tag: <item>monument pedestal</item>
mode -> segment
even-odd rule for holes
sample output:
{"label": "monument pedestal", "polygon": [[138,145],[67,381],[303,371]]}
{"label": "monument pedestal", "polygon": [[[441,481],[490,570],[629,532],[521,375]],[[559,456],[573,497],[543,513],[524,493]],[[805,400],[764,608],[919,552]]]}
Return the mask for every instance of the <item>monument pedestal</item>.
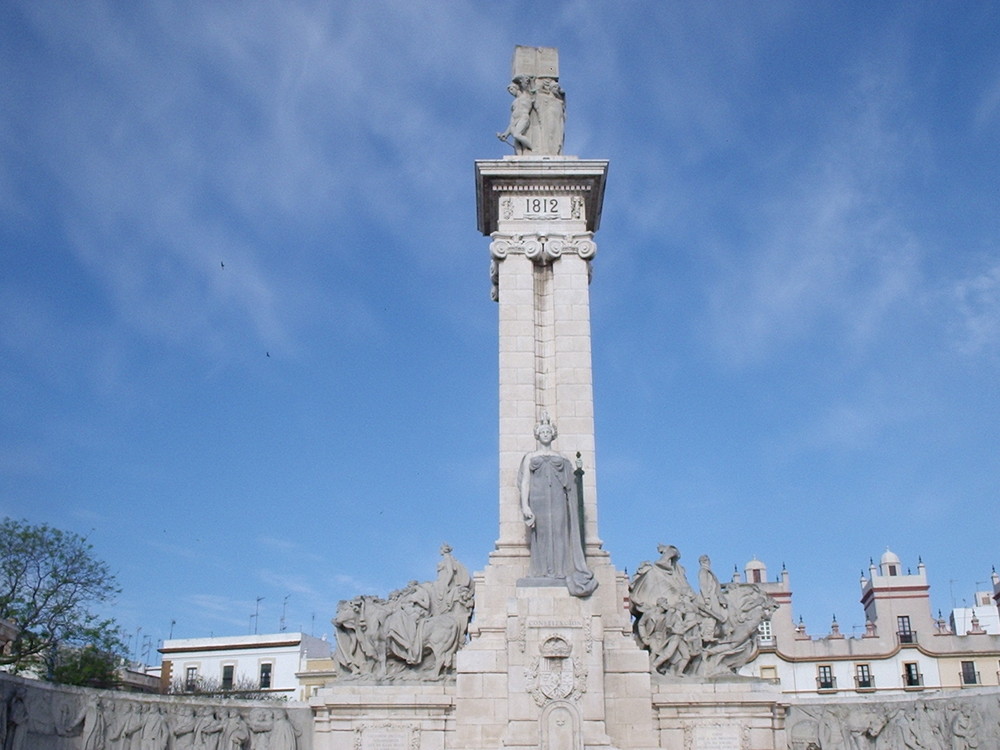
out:
{"label": "monument pedestal", "polygon": [[605,559],[593,562],[593,571],[599,585],[594,594],[585,598],[572,597],[563,585],[538,585],[526,577],[527,557],[518,563],[505,556],[502,565],[491,564],[476,580],[477,613],[470,629],[471,641],[457,654],[454,748],[567,748],[654,748],[657,744],[653,723],[648,654],[635,644],[625,603],[628,580]]}
{"label": "monument pedestal", "polygon": [[779,687],[768,682],[735,676],[731,678],[716,678],[706,682],[697,682],[685,679],[669,682],[653,681],[652,704],[656,718],[659,747],[680,750],[775,750],[787,747],[784,726],[786,705],[781,702]]}
{"label": "monument pedestal", "polygon": [[339,682],[321,690],[309,701],[314,720],[313,750],[446,750],[446,738],[454,729],[454,683],[377,685],[354,682]]}
{"label": "monument pedestal", "polygon": [[[783,744],[783,714],[774,691],[762,683],[691,679],[663,653],[660,662],[686,676],[675,684],[661,683],[633,633],[628,577],[614,568],[599,538],[589,288],[609,162],[562,155],[565,96],[558,85],[558,59],[554,49],[518,47],[509,92],[514,96],[509,127],[500,136],[513,144],[516,156],[476,162],[477,221],[480,232],[490,238],[490,277],[499,322],[499,537],[486,569],[474,576],[475,615],[468,627],[469,642],[454,641],[454,682],[370,685],[347,681],[322,691],[312,701],[316,719],[316,750],[680,750],[773,750]],[[423,595],[417,585],[384,601],[361,597],[338,608],[338,650],[343,670],[387,683],[418,669],[426,680],[440,680],[445,671],[419,668],[425,643],[438,655],[422,626],[439,640],[449,632],[438,626],[434,602],[450,602],[452,597]],[[681,570],[669,557],[649,565],[652,602],[640,602],[661,647],[692,632],[694,607],[656,610],[662,598],[678,591]],[[715,644],[713,669],[735,669],[727,660],[742,653],[743,642]],[[757,628],[749,616],[767,603],[762,600],[731,602],[744,630]],[[448,592],[457,562],[440,565],[435,591]],[[367,662],[386,640],[393,670]],[[702,606],[701,613],[721,620],[723,607],[715,597],[715,611]],[[656,575],[666,576],[668,592],[659,592]]]}

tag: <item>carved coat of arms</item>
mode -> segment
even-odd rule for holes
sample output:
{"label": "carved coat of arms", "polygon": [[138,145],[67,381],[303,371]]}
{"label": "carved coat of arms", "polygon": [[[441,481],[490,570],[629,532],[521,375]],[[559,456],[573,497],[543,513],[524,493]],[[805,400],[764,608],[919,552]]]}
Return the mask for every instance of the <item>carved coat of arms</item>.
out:
{"label": "carved coat of arms", "polygon": [[540,654],[526,671],[527,687],[537,704],[541,706],[550,701],[559,700],[575,700],[586,690],[587,669],[583,664],[577,664],[572,657],[572,645],[560,635],[552,635],[540,645]]}

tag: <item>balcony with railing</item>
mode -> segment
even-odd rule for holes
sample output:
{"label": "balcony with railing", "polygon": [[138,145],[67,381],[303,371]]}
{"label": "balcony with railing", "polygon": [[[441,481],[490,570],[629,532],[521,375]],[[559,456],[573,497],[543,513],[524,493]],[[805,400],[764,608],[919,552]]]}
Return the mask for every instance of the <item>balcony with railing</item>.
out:
{"label": "balcony with railing", "polygon": [[865,677],[859,676],[854,676],[855,690],[859,692],[875,691],[875,679],[873,675],[869,675]]}
{"label": "balcony with railing", "polygon": [[910,630],[905,630],[901,631],[897,631],[898,642],[902,645],[913,645],[917,643],[917,632]]}
{"label": "balcony with railing", "polygon": [[921,672],[915,671],[907,671],[902,674],[902,682],[904,689],[913,690],[921,690],[924,686],[924,678]]}
{"label": "balcony with railing", "polygon": [[980,672],[973,670],[968,670],[964,669],[959,672],[960,683],[963,687],[972,686],[981,686],[982,682],[980,678]]}
{"label": "balcony with railing", "polygon": [[837,689],[836,680],[836,676],[821,676],[816,677],[817,690],[823,692],[835,692]]}

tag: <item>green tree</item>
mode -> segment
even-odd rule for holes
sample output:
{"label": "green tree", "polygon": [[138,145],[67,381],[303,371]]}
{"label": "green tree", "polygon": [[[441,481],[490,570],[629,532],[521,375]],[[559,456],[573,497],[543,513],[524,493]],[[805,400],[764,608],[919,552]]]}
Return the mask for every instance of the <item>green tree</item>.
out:
{"label": "green tree", "polygon": [[[14,672],[32,668],[53,679],[63,678],[84,685],[92,678],[103,679],[94,668],[94,660],[121,663],[122,644],[115,621],[100,618],[92,611],[99,605],[109,604],[120,591],[114,575],[105,563],[95,558],[90,544],[78,534],[63,531],[44,524],[38,526],[6,517],[0,524],[0,618],[12,622],[19,630],[6,653],[0,654],[0,664],[9,665]],[[68,667],[75,659],[81,662],[79,670]]]}
{"label": "green tree", "polygon": [[108,689],[116,687],[120,684],[119,668],[122,663],[125,646],[117,631],[111,629],[114,623],[100,623],[99,627],[88,629],[78,640],[85,645],[57,645],[46,654],[47,674],[54,682],[66,684]]}

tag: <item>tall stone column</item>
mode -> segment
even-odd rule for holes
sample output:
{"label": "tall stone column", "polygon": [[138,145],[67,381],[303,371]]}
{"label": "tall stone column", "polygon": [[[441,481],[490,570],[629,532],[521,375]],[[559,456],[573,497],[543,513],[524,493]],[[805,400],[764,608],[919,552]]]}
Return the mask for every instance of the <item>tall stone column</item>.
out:
{"label": "tall stone column", "polygon": [[500,435],[500,528],[496,557],[526,557],[526,529],[521,515],[517,478],[521,458],[535,447],[534,426],[544,415],[557,425],[559,434],[553,448],[564,454],[579,457],[584,473],[584,541],[587,557],[604,555],[597,527],[597,498],[589,305],[590,262],[597,250],[592,234],[598,227],[608,162],[567,157],[518,157],[476,163],[480,231],[491,237],[493,294],[499,305]]}
{"label": "tall stone column", "polygon": [[[487,568],[476,576],[476,608],[469,641],[456,655],[456,733],[447,750],[505,747],[509,750],[655,747],[648,656],[634,642],[627,607],[627,576],[614,569],[598,535],[589,291],[590,263],[597,249],[593,236],[598,227],[608,162],[571,157],[523,155],[476,163],[479,229],[490,238],[492,289],[499,308],[499,388],[500,394],[499,537]],[[530,555],[528,530],[522,516],[518,474],[523,457],[537,448],[534,429],[545,416],[558,427],[555,452],[577,459],[583,470],[583,539],[585,558],[597,587],[585,596],[573,595],[562,582],[528,577]]]}

